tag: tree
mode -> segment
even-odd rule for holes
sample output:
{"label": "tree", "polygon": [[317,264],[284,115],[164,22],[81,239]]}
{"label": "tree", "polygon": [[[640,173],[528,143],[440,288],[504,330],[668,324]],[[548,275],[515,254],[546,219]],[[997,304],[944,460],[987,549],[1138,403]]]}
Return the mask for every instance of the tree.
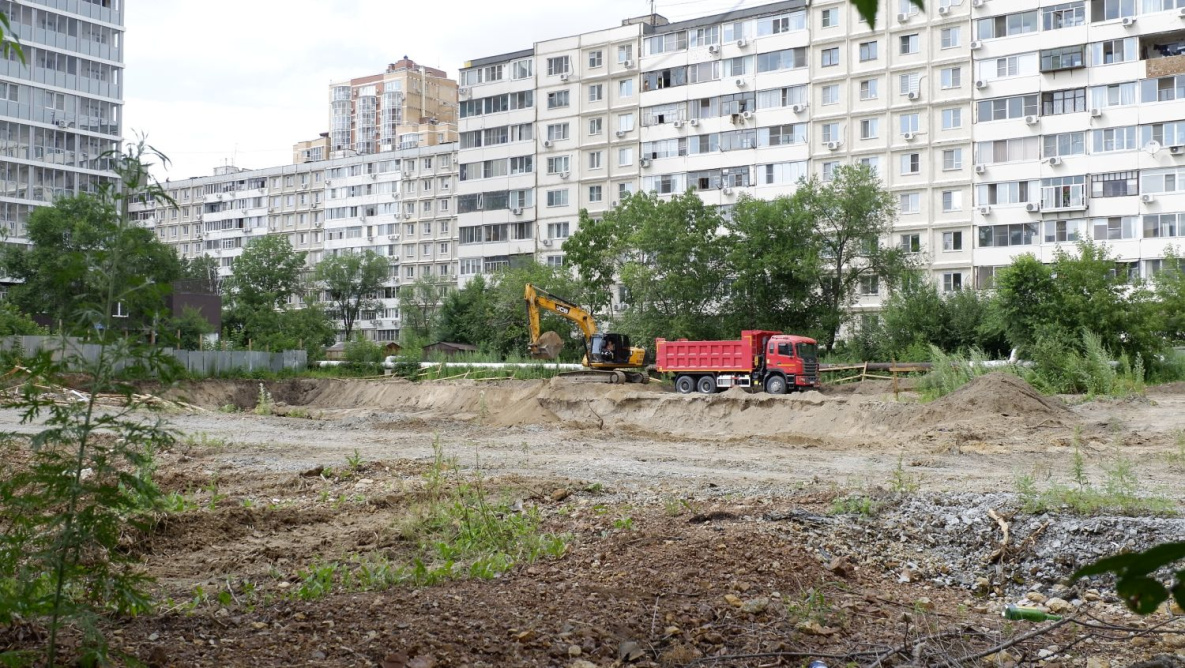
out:
{"label": "tree", "polygon": [[436,338],[443,341],[464,343],[481,347],[488,347],[492,340],[490,328],[493,317],[493,289],[480,274],[473,277],[463,288],[449,293],[441,305],[438,313]]}
{"label": "tree", "polygon": [[422,347],[432,336],[436,322],[437,314],[445,297],[449,290],[447,283],[422,278],[409,285],[402,286],[399,291],[400,314],[402,319],[401,337],[405,348]]}
{"label": "tree", "polygon": [[[35,209],[29,218],[27,229],[28,247],[7,245],[0,256],[0,271],[18,282],[10,288],[9,299],[24,313],[42,315],[74,334],[90,333],[99,320],[84,307],[104,304],[112,279],[121,298],[116,306],[117,326],[125,330],[152,327],[165,315],[165,299],[181,272],[180,263],[174,251],[159,241],[151,231],[142,227],[122,225],[116,200],[81,195],[59,199],[52,206]],[[120,256],[120,261],[111,265],[117,273],[114,277],[104,274],[112,256]]]}
{"label": "tree", "polygon": [[303,290],[303,275],[306,253],[294,251],[286,235],[269,235],[252,239],[235,262],[233,275],[226,280],[227,296],[233,307],[256,308],[260,307],[281,308],[287,304],[290,297],[301,294]]}
{"label": "tree", "polygon": [[181,259],[181,279],[190,281],[198,291],[209,294],[220,294],[221,282],[219,260],[209,255],[203,255],[195,258]]}
{"label": "tree", "polygon": [[317,265],[314,278],[324,290],[332,307],[333,314],[342,322],[344,335],[343,340],[349,341],[356,321],[362,311],[379,308],[381,304],[375,296],[389,276],[390,266],[386,259],[370,250],[364,252],[338,255],[327,258]]}
{"label": "tree", "polygon": [[[505,269],[491,277],[488,335],[484,347],[503,356],[522,356],[528,353],[529,329],[524,299],[525,285],[529,283],[545,291],[586,308],[589,300],[577,281],[563,268],[531,262]],[[561,359],[578,362],[584,350],[583,336],[572,322],[554,313],[542,312],[540,322],[541,332],[554,331],[566,342],[561,352]]]}
{"label": "tree", "polygon": [[201,339],[214,331],[213,327],[206,318],[199,310],[189,306],[185,306],[181,315],[175,317],[169,322],[165,340],[172,341],[172,345],[183,350],[195,350],[201,348]]}
{"label": "tree", "polygon": [[819,311],[821,339],[826,350],[833,350],[840,328],[851,318],[850,306],[856,302],[861,277],[876,276],[880,284],[891,289],[915,264],[905,251],[895,246],[886,246],[881,241],[891,233],[896,214],[896,206],[892,194],[885,190],[872,168],[866,165],[843,165],[835,169],[832,180],[826,184],[814,176],[802,182],[792,197],[791,206],[815,223],[820,255],[825,268],[818,275],[818,290],[821,307]]}
{"label": "tree", "polygon": [[1163,268],[1153,277],[1153,286],[1156,298],[1160,303],[1163,317],[1162,330],[1168,342],[1179,345],[1185,341],[1185,261],[1181,258],[1176,249],[1171,247],[1166,249],[1165,257],[1162,262]]}

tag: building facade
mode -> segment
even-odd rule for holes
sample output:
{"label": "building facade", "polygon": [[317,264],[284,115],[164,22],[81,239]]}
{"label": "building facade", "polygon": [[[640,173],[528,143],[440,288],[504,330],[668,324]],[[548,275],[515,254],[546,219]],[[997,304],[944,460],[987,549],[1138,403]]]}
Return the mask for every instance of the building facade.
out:
{"label": "building facade", "polygon": [[0,229],[9,243],[23,243],[28,215],[35,207],[51,204],[55,198],[94,191],[114,177],[104,153],[118,149],[122,135],[124,14],[121,0],[31,0],[26,2],[0,1],[0,11],[9,17],[13,35],[20,39],[26,62],[22,64],[14,54],[0,62]]}
{"label": "building facade", "polygon": [[332,83],[329,88],[330,108],[330,149],[335,152],[352,150],[360,155],[399,149],[452,143],[456,141],[457,103],[457,85],[444,71],[420,65],[406,57],[389,65],[383,73]]}

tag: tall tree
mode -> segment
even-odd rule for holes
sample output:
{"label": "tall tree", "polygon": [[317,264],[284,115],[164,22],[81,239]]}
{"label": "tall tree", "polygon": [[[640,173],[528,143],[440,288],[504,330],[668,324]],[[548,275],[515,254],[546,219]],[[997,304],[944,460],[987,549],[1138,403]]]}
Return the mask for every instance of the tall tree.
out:
{"label": "tall tree", "polygon": [[402,323],[401,338],[406,347],[414,347],[427,343],[434,331],[438,312],[449,290],[447,283],[421,278],[411,284],[402,286],[399,291],[400,312]]}
{"label": "tall tree", "polygon": [[286,305],[290,297],[303,293],[303,281],[306,253],[294,251],[286,235],[268,235],[252,239],[235,262],[233,275],[226,280],[227,296],[233,308],[255,308],[262,307],[279,308]]}
{"label": "tall tree", "polygon": [[491,323],[493,319],[493,292],[492,287],[481,274],[474,276],[462,289],[450,292],[441,305],[437,321],[437,338],[443,341],[464,343],[481,347],[489,347],[492,339]]}
{"label": "tall tree", "polygon": [[355,324],[361,312],[378,308],[381,304],[375,296],[389,276],[390,266],[386,259],[370,250],[364,252],[338,255],[327,258],[318,264],[315,271],[315,279],[327,296],[333,315],[342,322],[345,341],[349,341]]}
{"label": "tall tree", "polygon": [[883,243],[891,232],[896,215],[896,202],[868,165],[843,165],[835,169],[832,180],[825,183],[814,177],[801,183],[792,198],[793,206],[815,223],[820,255],[826,268],[819,275],[818,290],[821,301],[820,328],[823,344],[828,351],[833,349],[840,329],[851,317],[850,306],[856,302],[861,276],[877,276],[881,284],[891,288],[911,269],[913,262],[901,248]]}
{"label": "tall tree", "polygon": [[181,278],[191,282],[201,292],[211,294],[220,294],[221,284],[220,267],[218,259],[208,255],[202,255],[197,258],[181,259]]}

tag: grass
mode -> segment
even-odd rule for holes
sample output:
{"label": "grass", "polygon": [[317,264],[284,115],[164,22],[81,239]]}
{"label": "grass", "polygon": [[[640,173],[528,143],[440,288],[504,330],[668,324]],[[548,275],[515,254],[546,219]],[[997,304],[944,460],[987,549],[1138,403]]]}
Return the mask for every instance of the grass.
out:
{"label": "grass", "polygon": [[899,454],[897,464],[890,476],[889,485],[891,490],[899,494],[911,494],[917,492],[920,487],[920,477],[907,473],[904,468],[903,455]]}
{"label": "grass", "polygon": [[194,449],[209,450],[219,450],[224,449],[230,445],[230,442],[223,438],[219,437],[213,437],[204,432],[200,432],[196,434],[188,434],[180,441],[180,445],[186,453]]}
{"label": "grass", "polygon": [[1117,450],[1101,466],[1103,474],[1101,484],[1091,482],[1080,446],[1080,439],[1076,433],[1070,469],[1071,485],[1052,481],[1042,489],[1032,474],[1020,475],[1016,481],[1016,490],[1024,511],[1031,514],[1064,511],[1086,516],[1107,512],[1132,516],[1145,515],[1176,515],[1179,509],[1173,500],[1157,493],[1145,493],[1135,472],[1133,462]]}
{"label": "grass", "polygon": [[868,496],[860,494],[835,497],[828,511],[830,515],[860,515],[866,517],[873,517],[879,512],[881,504]]}
{"label": "grass", "polygon": [[256,406],[253,412],[257,415],[265,416],[269,416],[273,414],[274,406],[274,401],[272,395],[265,387],[263,383],[259,383],[259,393]]}
{"label": "grass", "polygon": [[[1002,369],[985,366],[983,362],[987,361],[987,357],[981,350],[973,349],[968,355],[948,354],[935,346],[931,346],[932,365],[930,372],[921,378],[919,385],[922,402],[928,402],[950,394],[977,377]],[[1015,367],[1003,367],[1004,370],[1015,371]]]}

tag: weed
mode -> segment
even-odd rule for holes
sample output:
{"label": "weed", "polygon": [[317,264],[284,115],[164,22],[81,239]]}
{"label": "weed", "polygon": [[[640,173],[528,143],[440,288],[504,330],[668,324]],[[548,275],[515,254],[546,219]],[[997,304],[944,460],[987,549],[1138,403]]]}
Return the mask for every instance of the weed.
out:
{"label": "weed", "polygon": [[350,470],[355,472],[361,469],[365,464],[365,463],[360,454],[359,450],[355,447],[353,454],[347,456],[347,464]]}
{"label": "weed", "polygon": [[173,492],[161,498],[160,505],[161,509],[168,513],[177,514],[197,509],[198,504],[179,492]]}
{"label": "weed", "polygon": [[613,528],[617,530],[628,531],[634,531],[634,521],[632,517],[628,516],[623,516],[613,521]]}
{"label": "weed", "polygon": [[1103,463],[1104,480],[1101,487],[1091,483],[1080,451],[1076,443],[1070,472],[1075,485],[1067,486],[1052,481],[1044,491],[1039,488],[1032,475],[1019,476],[1015,484],[1023,511],[1030,513],[1038,513],[1063,510],[1082,515],[1091,515],[1103,512],[1111,512],[1129,515],[1164,514],[1174,514],[1178,506],[1170,499],[1158,494],[1143,494],[1131,461],[1116,451],[1111,459]]}
{"label": "weed", "polygon": [[1167,460],[1171,463],[1179,465],[1185,465],[1185,431],[1179,430],[1175,432],[1175,444],[1176,448],[1175,452],[1168,453]]}
{"label": "weed", "polygon": [[[972,349],[968,356],[948,355],[935,346],[931,346],[931,358],[932,364],[930,372],[921,378],[919,385],[922,401],[931,401],[950,394],[975,378],[997,370],[984,364],[988,357],[980,349]],[[1015,368],[1010,366],[1005,369],[1015,372]]]}
{"label": "weed", "polygon": [[322,503],[326,503],[329,501],[330,495],[327,490],[322,490],[318,496],[318,501]]}
{"label": "weed", "polygon": [[306,409],[300,408],[294,408],[286,411],[285,417],[300,419],[311,419],[312,417],[310,413]]}
{"label": "weed", "polygon": [[265,387],[263,383],[259,383],[259,393],[256,406],[253,412],[257,415],[266,416],[272,415],[274,410],[274,403],[272,395]]}
{"label": "weed", "polygon": [[833,607],[828,603],[824,593],[812,587],[804,593],[802,599],[798,601],[791,600],[787,604],[787,613],[793,621],[813,621],[821,625],[826,625],[833,612]]}
{"label": "weed", "polygon": [[920,487],[920,482],[919,478],[906,472],[904,468],[903,455],[899,454],[898,462],[890,477],[889,484],[891,489],[898,494],[911,494],[917,492]]}
{"label": "weed", "polygon": [[240,408],[234,404],[226,404],[219,407],[219,412],[224,413],[237,413],[241,412]]}
{"label": "weed", "polygon": [[880,509],[880,504],[869,497],[864,495],[850,495],[835,498],[832,502],[829,512],[833,515],[843,515],[854,514],[869,517],[875,516]]}
{"label": "weed", "polygon": [[584,490],[588,493],[593,494],[601,494],[605,492],[605,486],[601,483],[598,482],[587,485]]}
{"label": "weed", "polygon": [[219,502],[228,498],[227,495],[219,493],[218,475],[214,475],[208,485],[202,488],[203,490],[210,494],[210,498],[207,504],[208,509],[215,510]]}
{"label": "weed", "polygon": [[675,517],[683,514],[686,508],[684,499],[668,498],[664,500],[664,511],[668,516]]}
{"label": "weed", "polygon": [[254,507],[255,503],[253,499],[249,498],[245,498],[241,500],[241,504],[243,508],[248,509]]}
{"label": "weed", "polygon": [[195,449],[208,450],[218,450],[225,449],[229,444],[226,439],[218,437],[213,437],[203,431],[197,434],[187,434],[181,442],[181,446],[187,453]]}
{"label": "weed", "polygon": [[332,592],[339,566],[335,563],[314,563],[304,570],[296,572],[301,584],[292,591],[292,596],[297,599],[306,601],[319,599]]}

